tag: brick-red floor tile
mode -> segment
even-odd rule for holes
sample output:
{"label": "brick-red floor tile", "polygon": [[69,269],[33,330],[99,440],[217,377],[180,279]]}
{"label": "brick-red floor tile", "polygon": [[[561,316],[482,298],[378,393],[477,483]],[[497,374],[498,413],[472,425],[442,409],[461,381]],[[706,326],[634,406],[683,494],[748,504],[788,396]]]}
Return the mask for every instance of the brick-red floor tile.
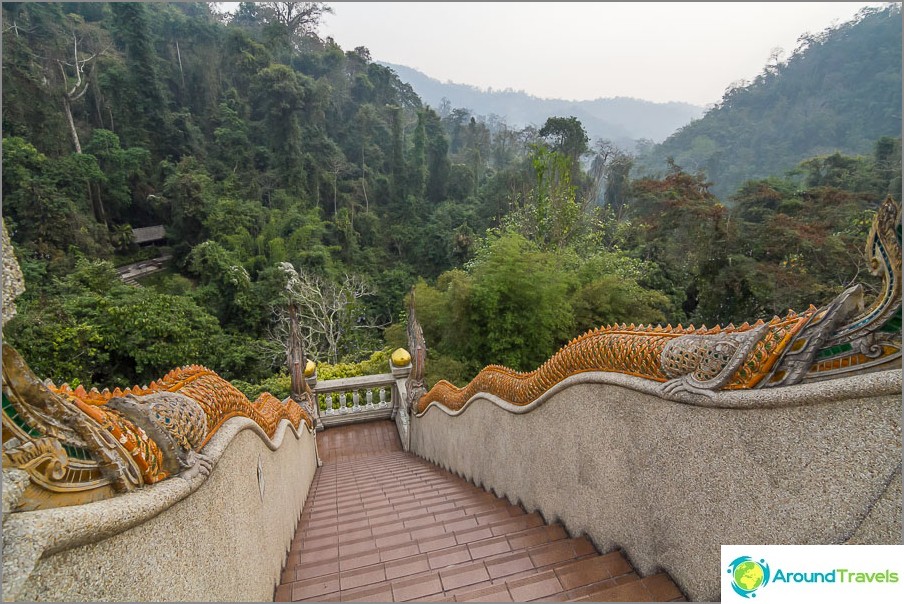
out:
{"label": "brick-red floor tile", "polygon": [[664,573],[640,579],[619,551],[600,556],[586,537],[570,538],[561,525],[546,525],[538,512],[531,513],[403,450],[393,421],[379,421],[327,429],[317,435],[319,453],[324,463],[317,471],[273,597],[275,601],[523,601],[538,599],[551,601],[621,599],[684,601],[683,594]]}

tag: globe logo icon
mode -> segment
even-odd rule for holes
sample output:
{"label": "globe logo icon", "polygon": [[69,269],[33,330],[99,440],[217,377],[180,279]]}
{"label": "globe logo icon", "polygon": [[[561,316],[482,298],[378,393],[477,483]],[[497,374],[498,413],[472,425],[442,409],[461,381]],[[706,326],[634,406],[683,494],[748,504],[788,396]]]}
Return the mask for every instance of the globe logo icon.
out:
{"label": "globe logo icon", "polygon": [[768,584],[770,577],[770,570],[768,564],[763,560],[756,561],[748,556],[741,556],[732,561],[727,570],[728,574],[732,576],[732,588],[739,595],[745,598],[751,598],[756,597],[755,592],[759,589]]}

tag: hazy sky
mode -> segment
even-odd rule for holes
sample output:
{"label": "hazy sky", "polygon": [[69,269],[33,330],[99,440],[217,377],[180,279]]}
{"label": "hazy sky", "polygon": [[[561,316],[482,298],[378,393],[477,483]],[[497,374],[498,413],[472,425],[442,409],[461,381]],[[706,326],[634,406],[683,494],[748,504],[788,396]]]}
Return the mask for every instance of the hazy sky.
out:
{"label": "hazy sky", "polygon": [[344,50],[366,45],[374,59],[413,67],[436,79],[498,89],[513,88],[541,97],[581,100],[626,95],[656,101],[684,101],[704,105],[717,102],[732,81],[755,78],[778,46],[789,56],[803,32],[818,33],[835,22],[850,20],[863,6],[883,4],[858,2],[768,3],[592,3],[340,2],[328,2],[335,14],[326,15],[320,30],[321,37],[332,36]]}

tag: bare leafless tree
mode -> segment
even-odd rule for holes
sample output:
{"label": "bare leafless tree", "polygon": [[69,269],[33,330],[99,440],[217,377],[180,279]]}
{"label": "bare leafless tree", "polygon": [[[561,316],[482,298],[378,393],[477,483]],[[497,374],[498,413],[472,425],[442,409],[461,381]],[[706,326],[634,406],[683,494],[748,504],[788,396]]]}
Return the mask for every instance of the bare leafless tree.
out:
{"label": "bare leafless tree", "polygon": [[375,293],[374,288],[361,277],[354,275],[345,275],[340,282],[332,282],[310,273],[297,271],[291,263],[280,263],[280,267],[287,275],[286,294],[287,303],[277,306],[272,337],[285,345],[287,361],[291,361],[293,330],[291,312],[295,313],[298,331],[308,355],[314,357],[327,358],[333,363],[338,363],[341,343],[354,329],[372,329],[378,327],[370,324],[359,324],[355,318],[356,304],[361,298]]}
{"label": "bare leafless tree", "polygon": [[[80,57],[79,44],[79,37],[73,32],[73,56],[72,63],[57,59],[56,62],[60,71],[63,89],[62,94],[63,105],[76,153],[82,154],[80,142],[73,118],[71,107],[73,102],[81,98],[87,91],[90,80],[90,73],[94,66],[96,59],[107,51],[109,47],[86,57]],[[74,71],[75,81],[70,89],[69,85],[70,78],[67,74],[67,67]],[[87,67],[88,73],[84,73]]]}

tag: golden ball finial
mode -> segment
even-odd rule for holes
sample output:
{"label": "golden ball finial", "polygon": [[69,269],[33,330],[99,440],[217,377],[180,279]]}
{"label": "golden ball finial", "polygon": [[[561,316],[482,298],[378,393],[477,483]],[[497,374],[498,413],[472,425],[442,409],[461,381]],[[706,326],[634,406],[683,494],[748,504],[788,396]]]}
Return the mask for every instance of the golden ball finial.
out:
{"label": "golden ball finial", "polygon": [[315,374],[316,370],[316,365],[312,360],[307,360],[304,370],[304,377],[311,377]]}
{"label": "golden ball finial", "polygon": [[404,367],[410,364],[411,360],[411,356],[408,351],[402,348],[398,348],[392,353],[391,358],[391,362],[393,366],[398,367]]}

